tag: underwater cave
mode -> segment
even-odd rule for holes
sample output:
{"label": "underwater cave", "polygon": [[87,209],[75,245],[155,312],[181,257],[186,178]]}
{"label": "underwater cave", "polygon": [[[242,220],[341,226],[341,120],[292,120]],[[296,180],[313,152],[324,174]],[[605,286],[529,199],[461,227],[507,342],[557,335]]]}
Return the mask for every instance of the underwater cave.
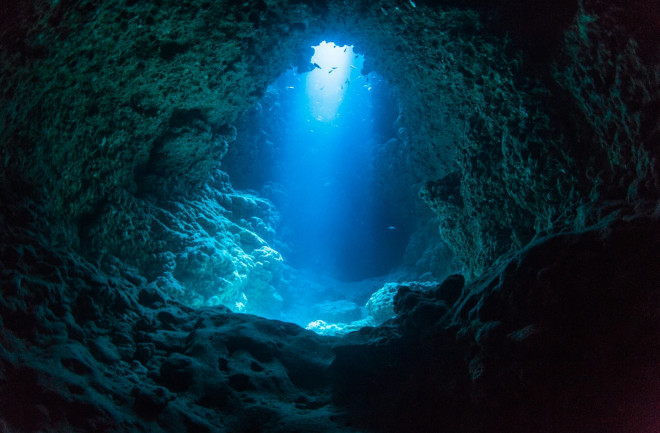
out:
{"label": "underwater cave", "polygon": [[[361,309],[375,290],[385,282],[412,278],[446,272],[449,254],[440,257],[425,271],[405,269],[404,258],[411,234],[423,224],[415,213],[423,205],[415,187],[408,185],[411,176],[392,170],[389,152],[401,149],[406,144],[397,127],[399,104],[388,83],[374,72],[362,76],[364,56],[354,53],[353,46],[340,46],[322,40],[314,49],[310,62],[313,70],[300,73],[293,66],[267,87],[266,94],[237,121],[237,137],[222,160],[222,166],[236,191],[269,199],[278,215],[271,228],[275,231],[274,245],[295,279],[277,291],[283,308],[278,318],[305,325],[320,320],[334,322],[358,322],[367,316]],[[434,243],[442,244],[437,235]],[[428,211],[424,216],[433,217]]]}
{"label": "underwater cave", "polygon": [[14,2],[0,7],[0,162],[0,432],[43,432],[568,432],[656,433],[660,428],[660,6],[656,0],[466,1],[318,0],[312,1],[100,1]]}
{"label": "underwater cave", "polygon": [[[287,259],[292,266],[350,281],[383,275],[401,263],[408,234],[404,221],[405,213],[390,200],[385,188],[385,180],[377,178],[384,170],[377,166],[376,152],[389,140],[396,140],[395,123],[399,108],[390,94],[388,84],[373,73],[367,76],[360,75],[364,57],[353,53],[353,46],[341,47],[322,41],[311,60],[314,70],[301,74],[291,68],[268,87],[266,95],[238,123],[237,138],[222,161],[222,165],[237,190],[249,189],[271,200],[280,214],[277,230]],[[398,204],[404,208],[410,207],[411,200]]]}

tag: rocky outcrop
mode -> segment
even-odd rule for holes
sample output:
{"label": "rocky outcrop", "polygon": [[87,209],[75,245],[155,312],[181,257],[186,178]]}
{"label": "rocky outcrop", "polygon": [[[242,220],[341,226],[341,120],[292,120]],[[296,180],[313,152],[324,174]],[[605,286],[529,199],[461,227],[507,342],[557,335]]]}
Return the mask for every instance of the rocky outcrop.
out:
{"label": "rocky outcrop", "polygon": [[52,198],[48,204],[66,222],[90,214],[99,203],[114,201],[117,190],[134,192],[139,183],[149,190],[150,175],[168,179],[168,195],[181,189],[200,187],[215,166],[232,137],[231,126],[238,114],[256,101],[267,84],[308,48],[298,39],[311,23],[314,6],[279,4],[270,8],[262,1],[242,4],[203,2],[181,8],[178,2],[145,3],[132,1],[107,4],[83,1],[47,3],[28,2],[13,6],[3,18],[2,78],[13,85],[3,88],[2,143],[3,159],[18,167],[29,181],[41,184]]}
{"label": "rocky outcrop", "polygon": [[[602,1],[562,2],[553,13],[554,20],[543,19],[544,5],[526,7],[513,16],[514,2],[500,1],[487,8],[478,1],[460,7],[451,2],[393,4],[384,0],[376,2],[261,2],[231,3],[201,2],[182,9],[177,2],[92,4],[88,2],[24,3],[13,6],[2,32],[2,57],[3,101],[1,156],[6,168],[5,182],[26,182],[40,187],[46,200],[42,203],[69,234],[60,239],[76,245],[80,226],[103,218],[102,207],[125,208],[136,200],[194,193],[203,187],[233,138],[237,115],[256,102],[271,81],[292,63],[305,71],[309,46],[331,34],[343,36],[336,43],[349,42],[368,57],[367,69],[374,69],[394,86],[401,109],[396,138],[387,154],[400,154],[392,173],[421,187],[455,172],[460,180],[460,207],[447,201],[432,188],[424,188],[424,197],[440,219],[441,233],[473,278],[498,260],[527,244],[535,235],[584,228],[606,214],[658,199],[655,141],[657,137],[657,49],[653,45],[655,16],[638,1],[623,10]],[[510,25],[513,41],[506,37]]]}
{"label": "rocky outcrop", "polygon": [[[452,116],[460,121],[456,153],[457,171],[426,183],[421,195],[440,217],[441,234],[465,265],[469,277],[477,276],[498,260],[525,245],[536,235],[583,229],[610,214],[648,206],[647,201],[658,202],[657,166],[658,80],[658,55],[648,42],[656,38],[658,24],[646,15],[647,7],[638,2],[623,8],[597,1],[573,2],[560,3],[548,21],[542,5],[519,9],[516,2],[502,2],[496,21],[515,22],[510,31],[518,41],[511,46],[496,40],[475,49],[491,60],[486,71],[481,69],[478,61],[464,59],[458,76],[450,81],[462,84],[449,91]],[[521,48],[520,56],[499,56],[513,47]],[[645,25],[637,27],[630,25],[633,15]],[[516,8],[516,15],[503,12]]]}
{"label": "rocky outcrop", "polygon": [[660,349],[655,341],[660,333],[658,285],[660,274],[655,263],[660,254],[656,219],[640,219],[582,233],[565,234],[538,242],[517,254],[514,259],[463,288],[461,296],[454,305],[451,295],[464,284],[462,278],[450,278],[434,291],[399,290],[393,301],[397,318],[377,328],[365,328],[340,340],[335,348],[336,356],[332,368],[335,400],[350,409],[354,422],[384,432],[442,431],[453,432],[607,432],[654,431],[660,421],[657,416]]}
{"label": "rocky outcrop", "polygon": [[467,284],[458,274],[437,285],[400,284],[392,302],[396,317],[377,328],[367,327],[340,339],[319,336],[296,325],[233,313],[221,306],[193,309],[180,304],[130,268],[118,267],[118,274],[110,276],[80,256],[17,223],[0,228],[0,318],[0,425],[9,432],[120,431],[361,432],[445,431],[450,432],[650,432],[657,428],[660,323],[658,319],[660,276],[656,263],[660,256],[657,218],[639,218],[580,233],[562,234],[534,243],[501,267]]}
{"label": "rocky outcrop", "polygon": [[15,5],[3,15],[1,60],[3,82],[12,83],[2,89],[1,143],[0,152],[5,168],[1,178],[10,190],[27,183],[38,192],[31,195],[49,217],[43,226],[89,259],[101,263],[119,258],[127,266],[137,267],[140,273],[167,293],[178,295],[181,301],[193,306],[221,304],[264,314],[278,311],[277,288],[283,258],[272,246],[277,216],[271,204],[261,198],[233,191],[223,174],[215,171],[237,133],[233,125],[239,113],[257,101],[269,81],[310,49],[302,39],[312,21],[320,19],[316,5],[251,3],[237,4],[206,2],[181,8],[177,2],[100,4],[85,1],[47,3],[27,2]]}
{"label": "rocky outcrop", "polygon": [[412,291],[422,293],[440,291],[443,295],[445,300],[451,304],[456,300],[463,286],[464,281],[462,275],[456,274],[447,278],[443,284],[428,282],[414,282],[388,283],[372,294],[365,307],[377,326],[396,316],[396,310],[395,298],[402,293],[406,293]]}
{"label": "rocky outcrop", "polygon": [[123,268],[121,275],[109,276],[80,256],[42,243],[29,232],[18,230],[10,234],[3,225],[0,252],[0,282],[3,288],[0,298],[0,424],[5,431],[20,432],[92,431],[97,432],[134,431],[175,432],[356,431],[337,421],[343,411],[332,406],[328,370],[332,357],[332,338],[319,336],[296,325],[232,313],[223,307],[192,309],[182,305],[134,272]]}
{"label": "rocky outcrop", "polygon": [[[12,2],[0,16],[0,248],[0,429],[10,431],[215,431],[270,432],[297,431],[606,432],[657,431],[660,388],[658,237],[658,162],[658,12],[645,1],[560,1],[553,19],[545,20],[554,3],[501,1],[326,1],[306,2],[124,1],[102,2],[62,0],[53,2]],[[323,338],[297,326],[229,312],[221,303],[261,312],[277,307],[279,289],[287,289],[274,239],[277,214],[267,199],[235,191],[217,165],[234,138],[237,115],[256,102],[270,83],[292,63],[305,69],[311,44],[334,35],[367,56],[371,67],[392,84],[401,107],[395,139],[383,143],[383,155],[396,155],[391,174],[419,187],[466,272],[426,291],[391,288],[393,319],[342,338]]]}
{"label": "rocky outcrop", "polygon": [[81,231],[84,250],[87,256],[98,262],[107,272],[112,273],[115,266],[114,257],[121,257],[125,264],[137,267],[138,271],[163,292],[192,307],[224,305],[235,311],[248,312],[272,316],[277,314],[283,298],[277,293],[282,284],[283,257],[270,246],[274,240],[279,215],[268,200],[233,190],[225,173],[218,170],[208,179],[203,189],[183,202],[164,199],[154,203],[125,194],[123,204],[108,204],[98,211],[95,219],[88,222]]}

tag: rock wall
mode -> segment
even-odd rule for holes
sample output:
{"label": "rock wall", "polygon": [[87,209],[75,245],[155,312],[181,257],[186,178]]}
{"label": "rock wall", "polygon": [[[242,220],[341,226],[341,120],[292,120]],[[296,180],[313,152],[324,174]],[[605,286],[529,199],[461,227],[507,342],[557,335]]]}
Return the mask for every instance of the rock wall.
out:
{"label": "rock wall", "polygon": [[[10,190],[27,183],[49,215],[48,230],[92,258],[105,250],[152,276],[169,271],[161,258],[175,244],[168,239],[172,231],[184,234],[193,245],[195,229],[179,230],[188,223],[167,210],[167,200],[185,208],[180,214],[193,214],[204,199],[204,189],[234,137],[237,115],[258,100],[270,82],[292,63],[305,70],[311,45],[324,38],[354,45],[394,87],[402,108],[392,152],[402,181],[421,188],[423,198],[438,216],[441,234],[472,278],[528,243],[534,236],[571,229],[581,229],[610,214],[654,206],[658,198],[657,147],[658,56],[653,41],[657,13],[638,2],[625,10],[601,1],[561,2],[556,19],[544,22],[546,7],[516,9],[514,2],[504,1],[488,6],[476,0],[467,7],[448,2],[405,2],[399,5],[388,1],[258,2],[30,2],[13,5],[3,19],[1,58],[3,76],[0,156],[4,164],[3,180]],[[164,230],[155,230],[148,221],[164,211],[169,213]],[[185,246],[172,253],[184,255]]]}
{"label": "rock wall", "polygon": [[[658,209],[658,8],[649,1],[481,1],[173,2],[103,2],[61,0],[5,3],[0,19],[0,162],[0,431],[306,432],[310,431],[603,432],[658,432],[659,379],[658,219],[637,216]],[[192,309],[172,299],[172,293],[191,305],[240,302],[269,304],[276,296],[280,260],[270,245],[278,215],[265,199],[235,192],[216,164],[233,138],[233,121],[289,63],[302,63],[308,46],[335,35],[337,43],[350,42],[372,59],[374,68],[396,86],[402,110],[395,149],[404,179],[416,179],[440,221],[442,233],[464,263],[468,280],[455,276],[438,285],[397,287],[382,297],[384,316],[398,315],[378,328],[367,327],[342,339],[323,338],[293,325],[231,313],[222,307]],[[507,262],[502,258],[536,237]],[[541,240],[541,234],[568,231]]]}
{"label": "rock wall", "polygon": [[83,244],[86,254],[110,274],[114,272],[114,257],[122,257],[124,261],[138,268],[149,281],[154,281],[162,292],[192,307],[226,305],[236,311],[256,313],[269,316],[276,315],[282,301],[278,291],[282,284],[283,257],[272,246],[279,216],[269,201],[246,193],[240,193],[233,190],[225,173],[218,170],[207,181],[205,188],[183,203],[172,200],[162,200],[156,205],[126,194],[123,206],[106,204],[99,219],[88,223],[84,231]]}
{"label": "rock wall", "polygon": [[[507,38],[495,42],[495,51],[488,54],[488,44],[479,49],[490,60],[488,64],[467,61],[460,76],[451,81],[465,83],[448,93],[460,104],[452,111],[462,128],[457,137],[456,172],[423,185],[422,196],[439,215],[442,234],[465,264],[468,276],[477,276],[498,260],[525,245],[533,236],[572,230],[580,230],[606,217],[652,209],[657,205],[658,191],[657,163],[659,76],[657,48],[652,45],[657,33],[657,14],[641,2],[623,9],[596,1],[562,6],[559,15],[573,16],[569,21],[559,20],[552,32],[547,23],[541,25],[543,8],[518,17],[504,16],[499,21],[511,20],[520,26],[512,27],[513,46],[523,50],[516,55],[503,58],[497,57],[512,50],[506,46]],[[643,25],[631,29],[631,17],[637,17]],[[540,24],[537,34],[528,23]]]}
{"label": "rock wall", "polygon": [[335,401],[352,409],[350,413],[355,424],[378,432],[423,431],[470,432],[652,432],[660,425],[657,412],[659,347],[656,341],[660,328],[657,317],[659,273],[655,265],[658,255],[657,219],[641,219],[610,225],[607,229],[559,235],[533,244],[517,254],[512,260],[465,285],[462,276],[456,274],[434,288],[402,287],[393,299],[396,318],[377,328],[364,328],[341,339],[335,347],[336,357],[332,366]]}
{"label": "rock wall", "polygon": [[[261,198],[234,192],[223,174],[215,170],[237,132],[233,126],[238,114],[258,100],[267,84],[310,49],[301,36],[322,17],[315,4],[250,2],[242,3],[212,2],[26,2],[12,6],[3,19],[2,80],[11,84],[3,88],[2,140],[3,180],[9,191],[24,183],[35,186],[31,195],[49,217],[40,227],[99,264],[117,257],[169,293],[191,305],[220,303],[265,314],[278,308],[277,289],[282,258],[270,245],[277,219],[271,204]],[[6,199],[14,201],[15,190]]]}
{"label": "rock wall", "polygon": [[4,223],[0,229],[0,283],[3,289],[0,296],[0,429],[9,432],[106,432],[131,431],[173,432],[292,432],[356,432],[338,420],[343,410],[332,405],[327,371],[333,356],[330,345],[333,339],[319,336],[296,325],[232,313],[224,307],[191,309],[162,294],[157,284],[149,283],[137,272],[118,262],[118,273],[112,276],[71,251],[48,244],[28,230],[15,227],[10,231]]}

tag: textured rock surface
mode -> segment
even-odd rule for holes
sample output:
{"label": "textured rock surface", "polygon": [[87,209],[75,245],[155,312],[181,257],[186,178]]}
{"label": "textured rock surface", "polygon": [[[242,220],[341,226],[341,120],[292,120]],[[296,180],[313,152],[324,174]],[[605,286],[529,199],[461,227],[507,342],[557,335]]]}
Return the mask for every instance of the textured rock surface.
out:
{"label": "textured rock surface", "polygon": [[[21,178],[43,190],[46,205],[70,233],[61,239],[76,244],[80,222],[98,222],[107,206],[123,209],[147,204],[131,202],[196,191],[206,180],[234,137],[237,114],[254,103],[274,78],[290,64],[304,65],[310,45],[331,34],[355,45],[375,69],[394,86],[401,105],[397,137],[388,153],[399,152],[394,169],[405,183],[427,184],[423,196],[438,215],[442,234],[473,277],[502,256],[528,243],[535,234],[581,228],[618,209],[634,207],[639,200],[655,200],[658,194],[656,161],[658,84],[656,31],[657,12],[638,2],[621,9],[601,1],[563,2],[553,12],[554,20],[545,20],[546,7],[524,7],[514,16],[515,2],[496,2],[495,8],[480,11],[480,2],[472,2],[476,10],[408,3],[400,6],[384,2],[258,2],[250,3],[202,2],[180,7],[178,2],[97,4],[89,2],[19,3],[9,9],[3,26],[2,77],[11,85],[3,87],[2,155],[9,183]],[[448,195],[433,185],[450,173],[455,173],[454,192]],[[500,35],[500,25],[513,28],[513,42]],[[106,243],[120,234],[108,233],[96,242]]]}
{"label": "textured rock surface", "polygon": [[660,348],[658,344],[660,295],[658,219],[638,219],[603,226],[600,230],[560,235],[537,243],[516,255],[512,261],[464,287],[463,276],[452,276],[439,285],[418,291],[403,286],[394,298],[395,319],[377,328],[365,328],[342,339],[324,338],[291,324],[231,313],[224,306],[193,310],[172,300],[127,267],[110,277],[78,255],[47,242],[47,238],[21,227],[30,214],[25,212],[18,221],[3,212],[0,255],[2,292],[0,299],[0,418],[6,431],[252,431],[275,432],[339,431],[556,432],[654,432],[658,426]]}
{"label": "textured rock surface", "polygon": [[[3,154],[31,180],[40,182],[52,198],[51,208],[68,219],[90,214],[99,203],[113,199],[118,190],[134,191],[139,184],[152,183],[154,178],[167,185],[167,194],[203,183],[233,135],[231,125],[239,112],[255,102],[265,85],[308,48],[297,44],[296,36],[307,27],[296,19],[311,20],[312,6],[282,2],[270,8],[264,3],[189,2],[185,5],[175,2],[126,2],[104,3],[82,1],[49,3],[27,2],[14,5],[3,16],[2,75],[15,84],[3,89],[3,100],[14,101],[5,107],[3,118],[3,139],[17,144],[10,149],[3,146]],[[34,126],[25,129],[26,121]],[[151,190],[155,185],[142,185]],[[281,41],[274,34],[284,36]]]}
{"label": "textured rock surface", "polygon": [[654,432],[660,425],[658,411],[660,348],[657,343],[660,327],[658,316],[660,273],[655,263],[660,255],[657,220],[634,220],[581,234],[567,234],[539,242],[519,253],[512,261],[466,286],[460,299],[453,307],[447,296],[462,286],[462,279],[450,278],[436,291],[400,291],[394,300],[397,318],[377,328],[365,328],[338,341],[333,364],[335,399],[350,408],[355,422],[383,432],[420,431],[537,432]]}
{"label": "textured rock surface", "polygon": [[41,244],[25,231],[10,233],[3,227],[0,253],[2,293],[0,299],[1,330],[0,335],[0,419],[5,430],[15,432],[47,432],[76,431],[93,432],[136,431],[169,432],[356,431],[336,421],[343,411],[332,405],[328,369],[333,357],[330,338],[319,336],[296,325],[232,313],[224,307],[190,309],[174,301],[137,275],[125,270],[121,276],[109,277],[79,256]]}
{"label": "textured rock surface", "polygon": [[223,304],[237,311],[272,315],[277,313],[281,299],[277,291],[281,283],[283,257],[269,245],[274,239],[278,216],[271,203],[264,199],[232,190],[226,174],[216,170],[203,188],[184,202],[163,199],[155,203],[139,199],[127,194],[121,206],[108,204],[98,211],[96,221],[88,222],[81,232],[85,252],[112,272],[112,262],[105,266],[106,257],[121,257],[125,263],[134,266],[161,290],[190,306],[215,305]]}
{"label": "textured rock surface", "polygon": [[232,191],[222,173],[214,172],[237,131],[231,126],[240,111],[256,101],[264,85],[288,65],[283,59],[296,57],[298,51],[291,44],[279,46],[282,54],[262,59],[262,42],[275,30],[296,37],[307,25],[288,26],[285,21],[307,16],[311,8],[305,5],[268,7],[263,3],[240,6],[208,1],[197,4],[162,3],[28,2],[13,5],[3,16],[2,77],[13,84],[3,89],[2,142],[3,182],[16,189],[23,181],[36,186],[49,220],[43,223],[60,242],[70,244],[91,259],[102,263],[115,255],[167,292],[178,292],[180,299],[190,305],[222,304],[264,314],[278,310],[276,287],[282,259],[270,245],[277,216],[267,201]]}
{"label": "textured rock surface", "polygon": [[[638,216],[657,213],[659,192],[659,9],[652,1],[438,1],[430,2],[352,1],[131,1],[104,1],[6,2],[0,15],[0,283],[0,430],[15,432],[107,431],[238,432],[346,431],[549,432],[657,432],[660,389],[658,219]],[[378,73],[392,83],[401,106],[396,138],[383,144],[382,154],[393,163],[385,175],[417,189],[437,216],[442,236],[457,254],[468,280],[456,305],[450,301],[463,282],[456,276],[431,291],[399,290],[392,300],[396,318],[377,328],[365,328],[342,339],[322,338],[297,326],[231,313],[219,303],[268,313],[287,286],[273,234],[278,216],[268,200],[234,191],[217,165],[235,136],[236,117],[258,100],[268,86],[290,63],[305,68],[310,46],[332,36],[364,53]],[[444,254],[422,243],[410,263]],[[566,232],[542,241],[540,235]]]}
{"label": "textured rock surface", "polygon": [[[598,1],[568,2],[563,2],[550,14],[544,14],[546,6],[532,2],[533,6],[519,8],[518,2],[504,2],[504,9],[516,9],[516,14],[504,15],[502,19],[517,23],[510,28],[514,36],[525,39],[520,46],[529,48],[520,57],[501,55],[510,51],[503,40],[489,40],[479,48],[469,44],[469,51],[492,59],[485,71],[479,62],[464,56],[459,73],[448,80],[453,86],[449,94],[450,113],[461,125],[456,144],[457,170],[424,185],[422,196],[439,215],[442,235],[455,250],[470,277],[478,275],[499,258],[525,245],[536,234],[582,229],[609,214],[639,206],[645,200],[658,201],[657,161],[659,78],[657,39],[657,12],[643,2],[623,7]],[[642,61],[641,52],[653,52],[650,57]],[[532,70],[531,80],[519,79]],[[642,25],[635,27],[630,20],[638,20]]]}
{"label": "textured rock surface", "polygon": [[[396,312],[395,297],[401,293],[412,291],[419,292],[431,292],[439,290],[446,294],[444,296],[448,303],[453,303],[458,296],[463,286],[463,277],[460,275],[453,275],[441,285],[437,283],[429,282],[416,282],[388,283],[372,294],[366,304],[366,309],[377,325],[396,317]],[[454,280],[459,281],[454,284]]]}

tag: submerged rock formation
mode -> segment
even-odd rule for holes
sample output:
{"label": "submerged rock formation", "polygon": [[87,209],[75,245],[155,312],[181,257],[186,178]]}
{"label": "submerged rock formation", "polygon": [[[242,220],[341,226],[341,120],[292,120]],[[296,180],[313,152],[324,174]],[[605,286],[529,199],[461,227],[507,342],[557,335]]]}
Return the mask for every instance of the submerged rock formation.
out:
{"label": "submerged rock formation", "polygon": [[[655,1],[568,0],[559,2],[409,1],[121,1],[61,0],[16,2],[3,6],[0,23],[0,162],[0,430],[11,432],[110,431],[265,432],[353,431],[542,432],[656,432],[660,427],[660,347],[660,285],[658,223],[660,191],[660,8]],[[435,222],[464,272],[439,284],[388,285],[392,296],[376,308],[386,322],[342,337],[322,337],[293,325],[228,311],[276,315],[292,281],[277,245],[278,210],[267,198],[234,189],[220,162],[236,138],[239,115],[257,102],[269,84],[291,65],[309,70],[310,47],[323,39],[352,44],[392,86],[400,107],[395,136],[382,144],[383,179],[418,191],[435,216],[411,211],[421,228]],[[410,240],[407,257],[412,269],[424,273],[442,250],[426,243],[421,231]]]}
{"label": "submerged rock formation", "polygon": [[330,337],[321,337],[296,325],[232,313],[224,307],[192,309],[173,301],[154,284],[147,284],[143,277],[125,269],[120,276],[110,277],[77,255],[41,242],[26,231],[10,233],[3,227],[0,312],[2,323],[0,358],[1,385],[0,400],[0,424],[5,431],[17,432],[56,431],[116,432],[123,431],[244,431],[353,431],[336,424],[333,419],[340,410],[332,406],[327,369],[333,357]]}

